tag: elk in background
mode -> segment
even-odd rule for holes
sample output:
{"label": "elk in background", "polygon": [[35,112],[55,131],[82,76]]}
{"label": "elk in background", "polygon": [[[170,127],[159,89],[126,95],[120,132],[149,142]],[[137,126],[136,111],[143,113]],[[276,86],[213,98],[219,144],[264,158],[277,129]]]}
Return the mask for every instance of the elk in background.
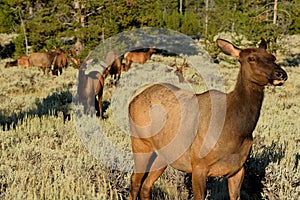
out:
{"label": "elk in background", "polygon": [[240,198],[240,191],[245,173],[244,164],[249,154],[253,141],[253,132],[258,121],[264,96],[264,87],[267,85],[280,86],[288,79],[285,71],[275,63],[276,58],[265,50],[265,40],[261,41],[260,48],[239,49],[226,40],[218,39],[217,44],[224,53],[237,59],[241,65],[234,90],[228,94],[215,90],[211,90],[200,94],[196,94],[169,84],[153,84],[136,95],[129,104],[129,111],[131,138],[135,165],[131,180],[130,200],[136,200],[139,194],[141,199],[150,199],[150,192],[154,183],[162,174],[168,165],[185,172],[192,173],[192,186],[195,200],[204,200],[206,195],[206,180],[208,176],[223,176],[228,178],[229,196],[231,200]]}
{"label": "elk in background", "polygon": [[120,78],[123,67],[124,69],[124,64],[122,62],[121,58],[118,53],[119,52],[113,51],[109,51],[106,57],[106,62],[107,66],[103,73],[104,78],[105,78],[109,75],[113,76],[115,81],[118,81]]}
{"label": "elk in background", "polygon": [[21,56],[17,61],[18,61],[18,67],[23,68],[29,67],[29,57],[25,55]]}
{"label": "elk in background", "polygon": [[5,68],[11,67],[13,66],[17,66],[21,68],[29,67],[29,61],[28,56],[24,55],[22,56],[16,60],[8,62],[5,64]]}
{"label": "elk in background", "polygon": [[40,67],[43,71],[43,73],[49,75],[49,70],[50,72],[52,62],[56,55],[56,52],[48,51],[46,52],[38,52],[32,53],[30,54],[28,60],[29,58],[29,66],[35,66]]}
{"label": "elk in background", "polygon": [[174,63],[175,69],[174,73],[178,76],[179,82],[182,83],[185,81],[183,74],[184,69],[185,71],[186,63],[186,58],[184,58],[183,63],[180,67],[179,65],[178,67],[176,58],[175,56]]}
{"label": "elk in background", "polygon": [[52,74],[58,76],[58,72],[59,72],[61,76],[62,73],[62,69],[65,68],[65,70],[68,66],[68,58],[67,56],[62,49],[58,48],[55,48],[55,51],[56,55],[52,63]]}
{"label": "elk in background", "polygon": [[103,113],[102,100],[104,84],[104,79],[100,72],[94,71],[90,72],[87,74],[85,74],[86,68],[87,70],[86,64],[84,61],[79,69],[78,78],[78,84],[77,93],[79,98],[79,102],[83,104],[84,106],[84,113],[87,114],[91,114],[92,112],[92,107],[95,106],[96,114],[98,116],[103,119]]}
{"label": "elk in background", "polygon": [[156,52],[155,48],[153,47],[152,47],[146,52],[128,52],[124,54],[125,62],[125,71],[128,71],[132,63],[133,62],[134,62],[138,63],[143,64],[149,59],[150,59],[152,54]]}

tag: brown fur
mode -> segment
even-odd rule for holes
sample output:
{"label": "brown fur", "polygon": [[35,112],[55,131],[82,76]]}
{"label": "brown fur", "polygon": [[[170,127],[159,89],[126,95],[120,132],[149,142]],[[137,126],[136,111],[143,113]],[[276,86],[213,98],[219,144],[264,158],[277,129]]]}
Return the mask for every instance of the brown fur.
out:
{"label": "brown fur", "polygon": [[18,60],[18,67],[23,68],[29,67],[29,57],[25,55],[21,56]]}
{"label": "brown fur", "polygon": [[252,133],[255,128],[259,117],[264,94],[264,86],[269,84],[274,85],[280,85],[287,80],[287,73],[275,63],[275,57],[262,48],[250,48],[242,50],[237,48],[227,41],[218,38],[217,44],[225,54],[235,57],[241,64],[240,70],[234,90],[228,94],[214,90],[208,91],[201,94],[194,94],[190,92],[169,84],[153,84],[135,96],[129,105],[129,111],[132,148],[134,154],[135,168],[131,178],[131,188],[130,199],[135,200],[139,193],[141,199],[150,199],[150,190],[154,183],[161,175],[168,165],[185,172],[192,173],[192,184],[195,200],[204,200],[206,195],[206,177],[211,176],[224,176],[228,178],[229,195],[231,200],[240,198],[240,190],[245,173],[244,164],[250,151],[253,141]]}
{"label": "brown fur", "polygon": [[78,68],[79,70],[81,63],[81,62],[80,58],[77,58],[77,59],[73,57],[70,57],[70,59],[75,66],[75,68]]}
{"label": "brown fur", "polygon": [[148,52],[128,52],[124,55],[125,61],[125,71],[127,71],[130,67],[132,63],[132,62],[141,63],[139,64],[144,64],[147,60],[151,58],[151,55],[155,52],[156,52],[155,48],[151,47],[152,48],[149,48]]}
{"label": "brown fur", "polygon": [[105,79],[108,75],[109,75],[113,76],[115,80],[119,80],[120,78],[123,66],[122,61],[119,55],[116,51],[109,51],[106,57],[106,62],[107,66],[103,73]]}
{"label": "brown fur", "polygon": [[61,53],[57,55],[54,59],[53,63],[54,63],[52,71],[52,74],[58,76],[58,72],[59,72],[61,76],[62,72],[63,67],[64,68],[67,68],[68,66],[68,58],[65,53]]}
{"label": "brown fur", "polygon": [[85,73],[86,67],[84,62],[79,69],[78,82],[78,86],[77,91],[79,99],[79,102],[83,103],[84,107],[84,111],[86,114],[91,113],[92,109],[92,106],[95,106],[97,112],[96,114],[102,118],[103,118],[102,99],[104,83],[104,79],[101,74],[102,73],[93,71],[86,75]]}
{"label": "brown fur", "polygon": [[49,51],[47,52],[43,52],[31,53],[29,56],[29,65],[32,66],[36,66],[41,67],[42,71],[43,69],[44,74],[49,73],[51,66],[53,60],[56,54],[57,53]]}

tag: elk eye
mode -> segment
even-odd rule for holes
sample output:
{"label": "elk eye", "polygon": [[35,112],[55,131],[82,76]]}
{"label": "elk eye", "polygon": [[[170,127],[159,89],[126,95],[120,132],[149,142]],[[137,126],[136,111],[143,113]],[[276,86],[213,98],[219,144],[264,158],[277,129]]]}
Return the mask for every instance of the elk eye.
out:
{"label": "elk eye", "polygon": [[254,62],[255,61],[255,57],[248,57],[248,62]]}

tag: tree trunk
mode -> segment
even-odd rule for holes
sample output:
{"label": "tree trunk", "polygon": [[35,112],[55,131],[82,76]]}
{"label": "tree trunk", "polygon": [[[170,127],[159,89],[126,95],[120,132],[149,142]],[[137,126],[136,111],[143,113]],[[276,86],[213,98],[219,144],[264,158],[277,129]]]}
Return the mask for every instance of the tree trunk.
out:
{"label": "tree trunk", "polygon": [[25,45],[25,53],[28,57],[29,52],[28,49],[28,42],[26,34],[26,30],[24,22],[22,18],[20,8],[18,9],[19,13],[20,20],[21,22],[21,26],[23,30]]}
{"label": "tree trunk", "polygon": [[179,0],[179,13],[182,14],[183,14],[183,0]]}
{"label": "tree trunk", "polygon": [[208,12],[209,4],[209,0],[205,0],[205,35],[206,39],[208,35]]}
{"label": "tree trunk", "polygon": [[274,0],[274,13],[273,20],[273,24],[276,25],[277,21],[277,0]]}
{"label": "tree trunk", "polygon": [[81,25],[81,27],[85,27],[86,26],[85,21],[86,23],[86,16],[84,14],[85,3],[83,2],[78,1],[80,0],[74,0],[74,7],[77,11],[75,16],[77,23],[78,21]]}

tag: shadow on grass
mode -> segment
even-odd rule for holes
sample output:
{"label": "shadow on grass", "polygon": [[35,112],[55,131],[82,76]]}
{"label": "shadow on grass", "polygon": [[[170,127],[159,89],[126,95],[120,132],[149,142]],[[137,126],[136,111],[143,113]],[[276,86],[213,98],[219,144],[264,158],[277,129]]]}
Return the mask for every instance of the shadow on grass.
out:
{"label": "shadow on grass", "polygon": [[297,54],[292,57],[290,58],[286,58],[281,62],[283,63],[279,63],[283,65],[283,66],[296,67],[300,65],[300,54]]}
{"label": "shadow on grass", "polygon": [[[63,114],[63,118],[64,122],[71,119],[71,113],[72,93],[69,91],[64,91],[62,92],[54,93],[45,98],[41,101],[40,102],[36,102],[36,108],[34,109],[30,109],[30,110],[19,113],[14,113],[9,116],[8,116],[4,114],[0,111],[0,124],[2,127],[3,131],[13,129],[11,128],[15,129],[18,125],[22,124],[23,120],[27,117],[32,117],[39,116],[37,117],[41,118],[44,116],[58,116],[60,112]],[[109,101],[104,100],[102,103],[103,105],[103,114],[107,110],[110,105]],[[97,106],[94,107],[97,109]]]}
{"label": "shadow on grass", "polygon": [[12,129],[10,128],[16,129],[17,125],[22,124],[23,120],[28,117],[33,117],[37,116],[42,119],[42,116],[58,116],[59,113],[62,112],[64,121],[69,120],[70,120],[71,116],[70,115],[70,107],[72,100],[72,95],[70,91],[62,91],[64,92],[54,93],[49,96],[45,98],[40,102],[36,102],[36,108],[26,111],[18,113],[13,113],[12,115],[8,116],[7,116],[0,111],[0,124],[2,127],[3,131],[8,130]]}

